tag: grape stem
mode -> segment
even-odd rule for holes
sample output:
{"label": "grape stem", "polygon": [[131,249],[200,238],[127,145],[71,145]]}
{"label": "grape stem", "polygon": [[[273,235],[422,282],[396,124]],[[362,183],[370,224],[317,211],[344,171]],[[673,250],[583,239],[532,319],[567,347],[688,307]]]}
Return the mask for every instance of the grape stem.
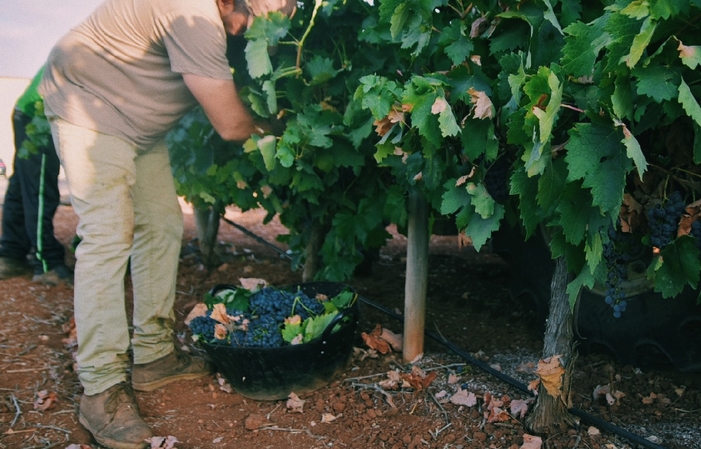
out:
{"label": "grape stem", "polygon": [[315,19],[319,9],[322,5],[323,0],[315,0],[315,4],[309,24],[306,29],[302,37],[299,42],[297,51],[296,64],[296,69],[300,69],[301,61],[301,55],[303,50],[304,44],[313,27],[315,23]]}

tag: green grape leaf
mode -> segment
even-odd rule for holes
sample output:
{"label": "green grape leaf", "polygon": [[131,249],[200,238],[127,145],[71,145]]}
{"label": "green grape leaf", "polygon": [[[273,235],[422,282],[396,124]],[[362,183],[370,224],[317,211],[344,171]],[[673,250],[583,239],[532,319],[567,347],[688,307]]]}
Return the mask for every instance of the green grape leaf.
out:
{"label": "green grape leaf", "polygon": [[641,27],[640,20],[627,16],[624,14],[614,12],[606,17],[606,21],[603,29],[611,36],[611,41],[607,43],[608,53],[608,61],[605,70],[615,72],[621,63],[625,63],[629,58],[630,50],[636,37],[640,33]]}
{"label": "green grape leaf", "polygon": [[469,205],[471,201],[471,197],[466,188],[466,186],[456,186],[457,179],[451,179],[444,184],[445,192],[442,197],[441,207],[440,210],[442,215],[450,215],[454,213],[463,206]]}
{"label": "green grape leaf", "polygon": [[625,185],[625,176],[632,166],[631,161],[622,152],[626,149],[622,144],[621,133],[612,126],[600,123],[578,123],[570,131],[570,140],[566,147],[568,151],[565,157],[569,170],[568,181],[583,179],[583,186],[592,188],[593,205],[601,207],[602,212],[606,213],[618,210],[622,202],[623,192]]}
{"label": "green grape leaf", "polygon": [[433,105],[439,95],[433,88],[427,88],[423,78],[419,77],[415,77],[407,87],[402,99],[403,103],[411,107],[412,126],[416,127],[420,135],[424,136],[427,140],[437,147],[441,145],[441,133],[438,122],[432,112]]}
{"label": "green grape leaf", "polygon": [[633,118],[634,107],[633,96],[633,87],[629,76],[619,76],[616,78],[614,92],[611,98],[613,109],[615,116],[622,119],[624,118],[629,120]]}
{"label": "green grape leaf", "polygon": [[504,217],[505,209],[503,205],[495,202],[494,207],[494,212],[491,216],[484,218],[478,213],[471,215],[466,229],[465,230],[465,234],[471,238],[472,244],[477,251],[480,251],[482,246],[488,241],[494,231],[498,230],[500,226],[500,220]]}
{"label": "green grape leaf", "polygon": [[324,331],[338,314],[338,311],[308,318],[304,322],[304,334],[303,341],[306,343],[322,335]]}
{"label": "green grape leaf", "polygon": [[559,23],[552,6],[550,0],[542,0],[546,7],[544,14],[544,18],[553,25],[554,28],[558,30],[563,35],[563,31]]}
{"label": "green grape leaf", "polygon": [[524,169],[516,169],[513,173],[510,179],[510,195],[518,195],[520,204],[520,216],[526,231],[526,238],[530,237],[539,225],[540,221],[536,199],[538,192],[538,179],[534,177],[529,177]]}
{"label": "green grape leaf", "polygon": [[268,114],[273,115],[277,113],[278,109],[276,92],[275,87],[275,82],[271,80],[265,80],[262,85],[262,89],[264,93],[267,100],[266,102]]}
{"label": "green grape leaf", "polygon": [[548,210],[557,205],[564,188],[567,174],[565,165],[558,160],[557,163],[549,164],[538,179],[538,185],[537,204],[544,210]]}
{"label": "green grape leaf", "polygon": [[284,341],[290,343],[294,340],[299,338],[298,337],[301,333],[303,336],[303,327],[301,322],[299,323],[285,323],[281,330],[281,333]]}
{"label": "green grape leaf", "polygon": [[462,131],[458,125],[452,109],[443,96],[437,97],[432,106],[431,112],[434,114],[438,114],[438,120],[441,131],[443,137],[454,136]]}
{"label": "green grape leaf", "polygon": [[391,81],[386,78],[374,75],[367,75],[360,78],[360,84],[356,90],[354,96],[354,100],[360,100],[362,107],[371,111],[373,116],[377,119],[383,119],[388,115],[394,103],[398,101],[402,94],[402,88],[393,81]]}
{"label": "green grape leaf", "polygon": [[474,48],[474,44],[470,39],[465,36],[461,36],[445,48],[446,55],[450,58],[453,63],[453,65],[457,66],[463,63],[471,54]]}
{"label": "green grape leaf", "polygon": [[335,306],[339,309],[344,309],[353,306],[355,302],[358,298],[357,294],[351,291],[344,291],[336,296],[331,300]]}
{"label": "green grape leaf", "polygon": [[546,107],[545,111],[537,107],[533,107],[533,112],[539,120],[540,128],[540,142],[544,144],[548,142],[551,139],[553,126],[561,106],[562,94],[562,86],[557,77],[558,76],[551,72],[548,76],[548,85],[551,91],[550,98]]}
{"label": "green grape leaf", "polygon": [[638,81],[637,90],[638,94],[648,96],[659,103],[675,98],[678,94],[677,80],[678,76],[671,68],[660,66],[650,66],[652,67],[637,68],[633,69],[631,73]]}
{"label": "green grape leaf", "polygon": [[488,192],[484,184],[482,183],[476,184],[471,182],[466,184],[466,189],[468,193],[472,197],[471,202],[475,209],[475,212],[481,216],[481,218],[486,219],[490,217],[494,214],[495,204],[497,204]]}
{"label": "green grape leaf", "polygon": [[682,292],[686,284],[696,289],[699,279],[699,272],[701,269],[701,263],[699,251],[696,245],[696,239],[689,236],[683,236],[678,238],[670,244],[663,248],[656,260],[653,261],[648,270],[648,277],[654,277],[655,291],[661,293],[666,299],[677,295]]}
{"label": "green grape leaf", "polygon": [[635,67],[651,40],[656,28],[656,21],[649,17],[647,17],[644,21],[638,34],[634,37],[629,54],[625,57],[626,65],[629,67]]}
{"label": "green grape leaf", "polygon": [[635,0],[630,2],[627,6],[620,10],[620,13],[634,19],[640,20],[644,19],[649,16],[649,2],[644,0]]}
{"label": "green grape leaf", "polygon": [[633,161],[637,169],[639,177],[642,179],[643,175],[647,169],[647,162],[640,145],[637,139],[627,129],[624,124],[623,128],[624,136],[622,142],[626,149],[627,157]]}
{"label": "green grape leaf", "polygon": [[688,2],[681,0],[654,0],[650,2],[650,12],[653,18],[661,18],[666,20],[672,16],[677,15],[681,12],[685,4],[688,5]]}
{"label": "green grape leaf", "polygon": [[248,65],[249,74],[253,78],[260,78],[273,72],[273,67],[268,52],[268,42],[265,40],[249,40],[245,49],[245,54]]}
{"label": "green grape leaf", "polygon": [[337,75],[339,71],[334,69],[333,65],[334,63],[332,59],[323,57],[319,55],[314,55],[311,60],[304,65],[304,69],[311,78],[310,83],[311,86],[322,85]]}
{"label": "green grape leaf", "polygon": [[565,45],[563,48],[563,54],[562,65],[567,73],[571,73],[574,77],[591,76],[599,53],[603,47],[609,43],[611,37],[602,30],[602,21],[598,20],[590,24],[585,24],[581,22],[576,22],[568,26],[564,30],[565,36]]}
{"label": "green grape leaf", "polygon": [[579,293],[583,287],[593,288],[595,284],[594,278],[590,270],[582,269],[574,280],[571,281],[567,286],[567,291],[569,299],[569,303],[572,310],[575,308],[576,302],[579,297]]}
{"label": "green grape leaf", "polygon": [[254,138],[257,147],[263,157],[264,162],[266,170],[271,171],[275,168],[276,140],[275,136],[270,135],[262,137],[256,139],[254,136]]}
{"label": "green grape leaf", "polygon": [[681,83],[679,87],[679,95],[678,99],[682,106],[689,116],[693,119],[696,124],[701,126],[701,107],[696,99],[693,95],[689,87],[683,79],[681,79]]}

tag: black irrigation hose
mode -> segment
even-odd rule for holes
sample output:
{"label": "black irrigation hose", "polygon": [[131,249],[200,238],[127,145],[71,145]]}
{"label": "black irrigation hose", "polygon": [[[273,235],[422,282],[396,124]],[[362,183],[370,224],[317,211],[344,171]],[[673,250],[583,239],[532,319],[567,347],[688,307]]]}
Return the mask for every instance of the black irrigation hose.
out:
{"label": "black irrigation hose", "polygon": [[[426,335],[451,350],[471,364],[524,392],[533,396],[533,394],[525,384],[501,372],[478,360],[465,351],[443,337],[430,331],[425,331]],[[631,442],[650,449],[666,449],[665,447],[652,442],[617,426],[601,418],[597,417],[579,409],[572,408],[568,411],[574,415],[604,431],[618,435],[626,439]],[[388,309],[363,297],[359,297],[360,301],[398,320],[403,322],[403,316]]]}
{"label": "black irrigation hose", "polygon": [[[454,352],[471,364],[499,379],[528,394],[534,395],[523,383],[495,369],[481,361],[475,358],[465,351],[446,339],[439,335],[429,331],[425,331],[426,335]],[[618,435],[634,443],[649,449],[666,449],[665,447],[652,442],[628,431],[612,424],[604,419],[597,417],[579,409],[572,408],[568,411],[574,415],[604,431]],[[288,253],[255,234],[244,227],[226,218],[222,214],[221,219],[238,229],[246,235],[267,246],[289,259],[292,259]],[[359,297],[360,301],[402,322],[404,321],[403,316],[388,309],[363,297]]]}
{"label": "black irrigation hose", "polygon": [[293,259],[287,252],[280,248],[270,243],[264,239],[250,231],[244,227],[228,219],[222,215],[221,218],[222,220],[236,228],[242,232],[246,235],[263,244],[269,247],[281,255],[289,259]]}

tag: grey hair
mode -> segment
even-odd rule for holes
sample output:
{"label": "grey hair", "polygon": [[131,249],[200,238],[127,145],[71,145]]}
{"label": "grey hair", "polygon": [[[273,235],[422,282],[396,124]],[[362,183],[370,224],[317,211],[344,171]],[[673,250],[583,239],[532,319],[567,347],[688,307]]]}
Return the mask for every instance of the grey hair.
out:
{"label": "grey hair", "polygon": [[297,6],[297,0],[235,0],[238,5],[238,1],[244,1],[250,12],[255,16],[265,16],[270,12],[277,11],[291,17],[295,13]]}

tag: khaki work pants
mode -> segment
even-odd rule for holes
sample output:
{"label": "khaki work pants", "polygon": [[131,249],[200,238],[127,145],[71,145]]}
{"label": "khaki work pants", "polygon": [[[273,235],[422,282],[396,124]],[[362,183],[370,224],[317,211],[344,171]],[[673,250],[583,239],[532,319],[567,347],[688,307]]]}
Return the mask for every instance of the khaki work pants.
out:
{"label": "khaki work pants", "polygon": [[55,116],[51,121],[53,139],[68,182],[72,205],[79,219],[77,234],[82,240],[77,247],[74,288],[74,310],[78,341],[77,361],[80,380],[87,395],[97,394],[117,383],[128,380],[130,337],[125,296],[125,273],[130,260],[134,298],[132,348],[134,363],[147,363],[169,354],[173,349],[174,300],[177,270],[183,227],[183,219],[174,186],[167,148],[163,142],[143,152],[122,139],[71,124]]}

